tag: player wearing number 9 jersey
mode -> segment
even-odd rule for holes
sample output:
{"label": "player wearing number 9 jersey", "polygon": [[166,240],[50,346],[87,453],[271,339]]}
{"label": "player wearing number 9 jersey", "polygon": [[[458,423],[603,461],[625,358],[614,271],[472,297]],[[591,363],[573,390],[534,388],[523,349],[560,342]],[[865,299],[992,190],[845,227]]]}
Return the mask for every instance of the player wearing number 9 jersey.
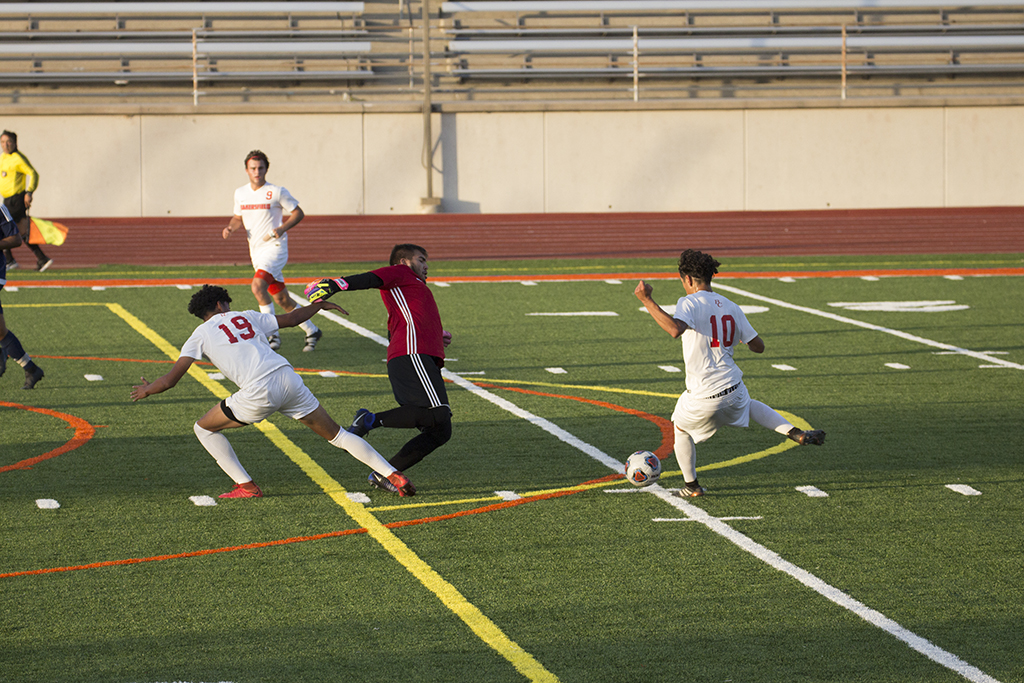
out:
{"label": "player wearing number 9 jersey", "polygon": [[167,374],[150,384],[142,377],[142,384],[132,388],[131,398],[136,401],[174,387],[194,363],[205,355],[239,390],[213,407],[193,426],[197,437],[218,464],[236,483],[235,489],[220,496],[224,498],[262,497],[262,492],[240,463],[231,445],[221,431],[258,422],[277,412],[300,421],[334,446],[343,449],[390,481],[401,496],[415,495],[415,489],[405,476],[391,465],[363,439],[342,429],[327,413],[286,360],[270,348],[267,338],[283,327],[297,326],[324,308],[346,313],[341,307],[323,300],[278,316],[250,310],[238,312],[230,310],[231,298],[224,288],[206,285],[190,301],[189,312],[203,320],[183,346],[178,360]]}
{"label": "player wearing number 9 jersey", "polygon": [[686,375],[686,390],[679,398],[672,416],[674,427],[674,451],[686,483],[678,494],[685,498],[703,495],[706,491],[697,481],[695,444],[707,440],[723,425],[747,427],[751,417],[759,424],[787,436],[801,444],[822,445],[826,433],[820,430],[801,431],[764,403],[750,399],[733,356],[736,345],[743,342],[754,353],[763,353],[765,346],[739,306],[712,290],[711,283],[720,263],[701,251],[687,250],[679,256],[679,273],[686,295],[678,300],[673,317],[668,315],[652,298],[653,287],[643,281],[638,282],[635,293],[660,326],[674,338],[681,337]]}

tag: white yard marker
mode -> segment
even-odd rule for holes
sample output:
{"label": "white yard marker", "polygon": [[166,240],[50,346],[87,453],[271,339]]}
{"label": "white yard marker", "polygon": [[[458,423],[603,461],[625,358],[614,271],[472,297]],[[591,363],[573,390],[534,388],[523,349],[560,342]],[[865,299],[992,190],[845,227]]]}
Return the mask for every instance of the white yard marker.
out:
{"label": "white yard marker", "polygon": [[222,373],[218,372],[214,372],[216,373],[209,373],[208,376],[211,380],[221,380],[225,379],[225,377]]}
{"label": "white yard marker", "polygon": [[338,377],[338,374],[332,371],[322,371],[317,374],[322,377],[329,378],[333,378]]}
{"label": "white yard marker", "polygon": [[659,365],[659,369],[669,373],[677,373],[681,372],[681,369],[675,366],[667,365]]}
{"label": "white yard marker", "polygon": [[184,284],[179,284],[175,287],[180,290],[190,290],[192,289],[192,285]]}
{"label": "white yard marker", "polygon": [[880,279],[879,277],[875,276],[863,276],[859,279],[861,279],[865,281],[879,281]]}
{"label": "white yard marker", "polygon": [[968,305],[956,304],[955,300],[941,300],[927,301],[888,301],[866,302],[843,302],[829,303],[830,307],[842,308],[846,310],[857,311],[898,312],[926,312],[931,313],[957,311],[969,309]]}
{"label": "white yard marker", "polygon": [[778,279],[778,281],[786,283],[795,283],[796,279],[792,277],[782,277]]}
{"label": "white yard marker", "polygon": [[19,288],[16,286],[13,287],[9,286],[5,286],[5,290],[4,291],[8,293],[18,292]]}
{"label": "white yard marker", "polygon": [[346,491],[346,495],[349,500],[356,503],[367,504],[371,502],[371,500],[367,494],[360,492],[356,492]]}
{"label": "white yard marker", "polygon": [[103,376],[94,374],[87,374],[83,376],[87,381],[94,382],[99,381],[103,381]]}
{"label": "white yard marker", "polygon": [[982,495],[981,492],[968,485],[955,484],[946,485],[946,488],[966,496],[975,496]]}
{"label": "white yard marker", "polygon": [[513,491],[503,490],[499,491],[495,491],[495,495],[505,501],[512,501],[521,499],[521,496]]}
{"label": "white yard marker", "polygon": [[36,504],[39,509],[57,509],[61,507],[58,501],[53,499],[36,499]]}
{"label": "white yard marker", "polygon": [[904,364],[892,362],[893,363],[885,363],[885,366],[894,369],[901,370],[905,370],[910,369],[910,366]]}
{"label": "white yard marker", "polygon": [[450,283],[442,281],[436,281],[431,283],[431,285],[438,287],[450,287],[451,285]]}
{"label": "white yard marker", "polygon": [[91,291],[106,291],[107,288],[103,286],[94,286],[90,288],[93,290]]}
{"label": "white yard marker", "polygon": [[785,364],[773,364],[772,367],[779,370],[784,371],[795,371],[796,369],[795,367]]}
{"label": "white yard marker", "polygon": [[983,353],[931,340],[901,331],[850,318],[829,312],[793,304],[777,299],[756,294],[734,287],[720,283],[715,284],[718,289],[775,305],[867,329],[892,335],[906,340],[982,360],[1003,367],[1024,370],[1024,364],[1020,364],[1002,360]]}
{"label": "white yard marker", "polygon": [[801,492],[805,494],[809,497],[828,497],[829,494],[821,490],[816,487],[807,485],[809,486],[801,486],[795,487],[797,491]]}
{"label": "white yard marker", "polygon": [[195,506],[204,506],[206,507],[217,506],[217,501],[208,495],[195,495],[188,498]]}
{"label": "white yard marker", "polygon": [[549,367],[544,369],[553,374],[567,374],[566,370],[560,367]]}
{"label": "white yard marker", "polygon": [[622,280],[613,279],[609,279],[604,281],[604,282],[608,284],[617,285],[622,284]]}
{"label": "white yard marker", "polygon": [[942,277],[944,277],[944,279],[956,281],[965,279],[962,277],[964,276],[956,275],[947,275]]}
{"label": "white yard marker", "polygon": [[520,281],[520,284],[526,286],[536,286],[537,282],[533,281],[525,280],[524,281]]}
{"label": "white yard marker", "polygon": [[[698,521],[691,518],[653,518],[651,522],[693,522]],[[760,520],[764,518],[761,516],[757,516],[753,517],[723,517],[715,518],[721,521],[752,520]]]}
{"label": "white yard marker", "polygon": [[452,373],[462,376],[471,375],[480,376],[485,375],[485,371],[460,371],[462,372]]}
{"label": "white yard marker", "polygon": [[619,313],[612,311],[584,311],[580,312],[545,312],[527,313],[526,316],[557,317],[618,317]]}

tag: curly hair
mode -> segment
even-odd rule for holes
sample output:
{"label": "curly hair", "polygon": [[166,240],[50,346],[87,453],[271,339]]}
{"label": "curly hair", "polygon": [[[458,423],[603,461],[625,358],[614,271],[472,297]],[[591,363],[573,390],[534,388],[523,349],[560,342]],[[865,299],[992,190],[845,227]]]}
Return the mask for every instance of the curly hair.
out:
{"label": "curly hair", "polygon": [[401,262],[402,259],[410,259],[414,258],[417,252],[421,253],[427,258],[427,251],[423,248],[414,244],[400,244],[393,247],[389,261],[389,265],[395,265]]}
{"label": "curly hair", "polygon": [[233,301],[225,288],[208,284],[203,286],[200,290],[193,295],[188,306],[189,313],[203,320],[205,320],[207,314],[215,311],[218,303],[223,301],[229,303]]}
{"label": "curly hair", "polygon": [[254,159],[262,160],[266,166],[267,169],[269,169],[269,160],[266,154],[260,150],[256,149],[249,152],[247,156],[245,157],[244,166],[247,167],[249,160]]}
{"label": "curly hair", "polygon": [[678,263],[678,269],[681,276],[689,276],[708,284],[710,284],[713,277],[718,271],[718,268],[721,264],[710,255],[696,250],[688,249],[681,253]]}

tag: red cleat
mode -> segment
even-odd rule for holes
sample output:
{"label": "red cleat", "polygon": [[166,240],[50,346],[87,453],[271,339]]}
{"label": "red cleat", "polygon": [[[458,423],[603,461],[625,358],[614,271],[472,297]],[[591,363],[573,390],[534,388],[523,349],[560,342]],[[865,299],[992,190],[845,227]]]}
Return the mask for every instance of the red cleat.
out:
{"label": "red cleat", "polygon": [[219,498],[248,498],[263,497],[262,492],[255,483],[251,481],[243,484],[236,484],[232,490],[226,493],[220,494]]}

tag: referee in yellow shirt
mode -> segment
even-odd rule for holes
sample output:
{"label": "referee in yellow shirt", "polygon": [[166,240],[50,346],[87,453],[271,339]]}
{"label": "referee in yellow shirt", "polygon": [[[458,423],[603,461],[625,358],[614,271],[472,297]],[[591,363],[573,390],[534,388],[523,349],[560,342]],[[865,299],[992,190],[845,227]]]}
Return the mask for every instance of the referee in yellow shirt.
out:
{"label": "referee in yellow shirt", "polygon": [[[17,226],[23,242],[36,255],[36,267],[38,271],[43,272],[53,264],[52,259],[48,258],[39,246],[29,242],[30,228],[30,219],[26,211],[31,207],[33,193],[38,184],[39,175],[26,157],[17,150],[17,134],[6,130],[0,136],[0,148],[3,152],[0,156],[0,193],[3,197],[3,203],[8,209]],[[9,249],[5,253],[8,270],[16,268],[17,263]]]}

